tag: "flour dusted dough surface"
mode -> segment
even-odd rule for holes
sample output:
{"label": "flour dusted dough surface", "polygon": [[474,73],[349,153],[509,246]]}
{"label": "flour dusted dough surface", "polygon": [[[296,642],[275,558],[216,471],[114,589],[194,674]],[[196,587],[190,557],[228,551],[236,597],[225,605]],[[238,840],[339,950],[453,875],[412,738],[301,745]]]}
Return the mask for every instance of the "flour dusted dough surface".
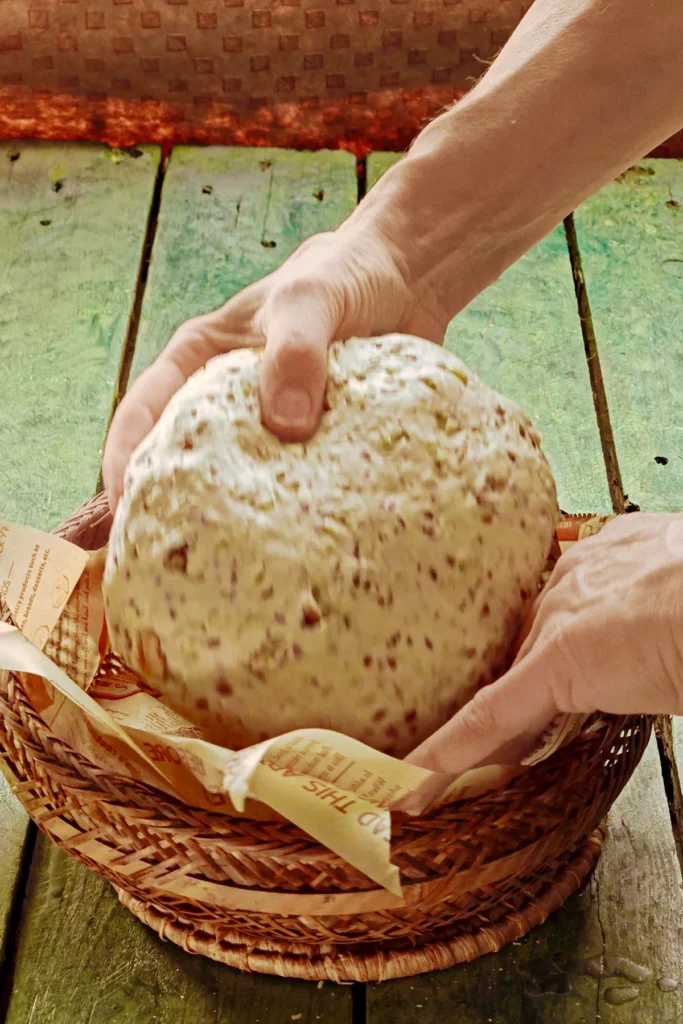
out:
{"label": "flour dusted dough surface", "polygon": [[106,608],[113,646],[132,667],[161,690],[167,703],[199,725],[209,740],[238,747],[300,727],[330,727],[402,757],[436,729],[500,668],[543,571],[557,516],[554,482],[535,433],[518,406],[487,388],[453,354],[418,339],[396,336],[339,343],[330,348],[326,409],[319,429],[310,443],[282,445],[261,423],[257,387],[258,352],[242,350],[214,359],[180,390],[132,459],[112,531],[105,580]]}

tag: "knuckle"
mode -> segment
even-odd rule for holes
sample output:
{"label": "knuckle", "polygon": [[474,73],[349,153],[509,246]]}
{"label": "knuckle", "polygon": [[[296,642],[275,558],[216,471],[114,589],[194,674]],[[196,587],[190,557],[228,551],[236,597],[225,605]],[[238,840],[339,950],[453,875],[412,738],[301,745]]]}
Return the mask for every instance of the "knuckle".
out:
{"label": "knuckle", "polygon": [[290,373],[305,377],[317,373],[324,361],[324,354],[313,341],[294,330],[279,341],[274,352],[272,353],[273,367],[280,376]]}
{"label": "knuckle", "polygon": [[298,275],[284,281],[275,288],[272,294],[272,305],[287,305],[298,302],[310,296],[311,290],[315,288],[316,282],[307,275]]}
{"label": "knuckle", "polygon": [[325,280],[320,274],[299,272],[295,275],[288,276],[272,287],[269,303],[272,307],[283,306],[288,306],[310,299],[313,294],[327,291]]}
{"label": "knuckle", "polygon": [[558,561],[552,576],[559,577],[576,568],[583,560],[585,549],[584,545],[588,542],[584,540],[573,544],[563,552]]}
{"label": "knuckle", "polygon": [[498,732],[498,718],[491,692],[486,686],[460,711],[460,719],[461,727],[474,739],[484,741],[492,738]]}
{"label": "knuckle", "polygon": [[175,344],[179,342],[183,342],[193,337],[204,328],[207,315],[198,315],[183,322],[175,331],[170,340],[169,345]]}
{"label": "knuckle", "polygon": [[193,318],[182,324],[175,332],[157,360],[169,360],[176,363],[182,363],[199,348],[206,344],[208,329],[206,318],[202,316]]}
{"label": "knuckle", "polygon": [[592,693],[593,688],[585,671],[581,652],[584,645],[577,643],[577,639],[562,615],[557,615],[557,621],[547,623],[543,637],[543,643],[546,654],[546,666],[545,684],[553,699],[555,706],[564,712],[577,713],[583,710],[594,710],[587,707],[586,698]]}
{"label": "knuckle", "polygon": [[321,232],[304,240],[295,251],[295,255],[300,256],[308,253],[313,249],[327,248],[330,241],[334,236],[334,232]]}
{"label": "knuckle", "polygon": [[408,761],[420,767],[433,772],[443,774],[449,773],[452,769],[452,765],[447,752],[442,746],[433,744],[424,749],[419,749],[408,758]]}

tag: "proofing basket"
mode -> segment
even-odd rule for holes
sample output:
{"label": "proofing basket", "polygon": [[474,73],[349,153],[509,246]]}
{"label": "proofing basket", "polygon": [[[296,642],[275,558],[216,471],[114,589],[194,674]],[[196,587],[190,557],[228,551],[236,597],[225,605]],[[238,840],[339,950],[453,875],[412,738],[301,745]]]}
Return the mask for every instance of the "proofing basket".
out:
{"label": "proofing basket", "polygon": [[[61,848],[112,883],[123,905],[162,936],[188,950],[245,970],[313,980],[372,981],[402,977],[470,961],[519,938],[544,920],[578,889],[596,863],[604,833],[600,823],[630,777],[650,739],[651,723],[645,716],[596,718],[575,740],[504,787],[473,799],[459,799],[419,817],[393,815],[392,860],[400,867],[404,896],[402,903],[290,823],[233,817],[197,810],[144,785],[105,773],[55,737],[29,704],[18,679],[9,675],[0,695],[0,744],[12,788],[36,824]],[[105,498],[101,495],[85,504],[55,532],[86,550],[106,545],[111,524]]]}

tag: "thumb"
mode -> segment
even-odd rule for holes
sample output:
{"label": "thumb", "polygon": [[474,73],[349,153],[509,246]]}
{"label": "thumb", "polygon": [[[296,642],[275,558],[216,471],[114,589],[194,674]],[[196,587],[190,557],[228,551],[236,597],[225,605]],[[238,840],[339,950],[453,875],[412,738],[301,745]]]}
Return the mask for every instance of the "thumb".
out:
{"label": "thumb", "polygon": [[266,344],[260,367],[260,393],[262,416],[267,427],[283,441],[305,441],[314,433],[321,415],[327,376],[327,352],[337,326],[337,319],[323,297],[313,296],[308,292],[302,296],[298,288],[276,293],[264,312]]}
{"label": "thumb", "polygon": [[552,682],[557,679],[559,653],[555,645],[540,645],[533,648],[498,681],[484,687],[448,722],[409,755],[408,762],[431,770],[459,775],[470,769],[484,764],[519,763],[537,739],[558,713]]}

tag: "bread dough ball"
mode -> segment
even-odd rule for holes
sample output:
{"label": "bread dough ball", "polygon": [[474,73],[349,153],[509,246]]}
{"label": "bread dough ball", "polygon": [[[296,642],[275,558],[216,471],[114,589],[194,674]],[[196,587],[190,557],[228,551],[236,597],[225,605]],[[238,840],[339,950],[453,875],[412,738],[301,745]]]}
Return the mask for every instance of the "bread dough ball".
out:
{"label": "bread dough ball", "polygon": [[416,338],[396,335],[356,340],[331,345],[325,408],[318,431],[308,443],[281,444],[261,422],[257,381],[259,352],[243,349],[214,359],[182,387],[132,457],[111,533],[104,587],[112,646],[135,671],[160,690],[166,703],[201,727],[206,739],[234,749],[305,726],[331,728],[400,757],[438,728],[502,668],[527,606],[537,592],[558,516],[554,481],[535,432],[518,406],[489,389],[450,352]]}

